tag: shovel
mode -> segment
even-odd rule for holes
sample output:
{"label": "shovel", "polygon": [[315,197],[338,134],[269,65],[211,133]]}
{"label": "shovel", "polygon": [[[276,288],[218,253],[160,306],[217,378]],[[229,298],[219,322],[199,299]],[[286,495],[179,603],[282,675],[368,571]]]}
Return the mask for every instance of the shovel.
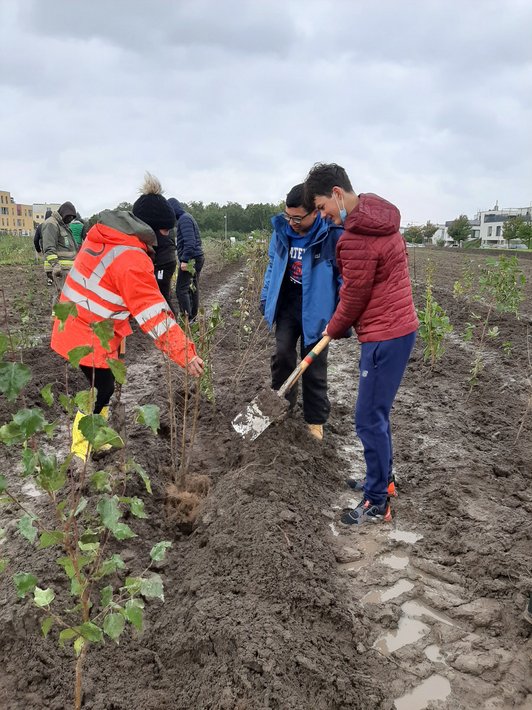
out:
{"label": "shovel", "polygon": [[233,427],[245,440],[252,441],[259,437],[268,427],[272,423],[279,420],[285,415],[290,405],[284,396],[298,380],[305,371],[330,342],[331,338],[325,335],[316,345],[301,361],[282,385],[279,390],[275,391],[270,389],[257,395],[244,410],[237,415],[232,422]]}

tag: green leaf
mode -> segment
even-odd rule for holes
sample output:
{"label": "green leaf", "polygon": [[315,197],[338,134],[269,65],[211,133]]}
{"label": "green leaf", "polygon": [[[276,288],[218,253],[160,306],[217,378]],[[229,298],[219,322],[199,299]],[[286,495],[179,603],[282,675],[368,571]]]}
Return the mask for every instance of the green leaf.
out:
{"label": "green leaf", "polygon": [[79,549],[83,552],[91,553],[95,553],[99,550],[100,546],[100,542],[84,542],[79,539],[78,544]]}
{"label": "green leaf", "polygon": [[49,456],[40,451],[38,454],[38,471],[36,478],[39,485],[47,492],[57,492],[66,484],[68,463],[61,465],[60,466],[54,453]]}
{"label": "green leaf", "polygon": [[69,316],[76,317],[78,312],[75,304],[71,302],[62,302],[56,303],[53,307],[53,313],[56,318],[60,321],[59,327],[59,331],[63,330],[67,319]]}
{"label": "green leaf", "polygon": [[19,572],[14,575],[13,579],[17,592],[18,598],[24,598],[27,593],[33,592],[36,586],[38,581],[36,577],[32,573],[27,573]]}
{"label": "green leaf", "polygon": [[106,471],[97,471],[90,476],[90,484],[95,491],[100,493],[105,492],[111,492],[111,487],[110,482],[111,478],[109,473]]}
{"label": "green leaf", "polygon": [[96,399],[97,389],[81,390],[74,397],[74,402],[77,407],[80,411],[84,413],[93,411],[94,405]]}
{"label": "green leaf", "polygon": [[91,328],[97,337],[101,345],[106,351],[110,351],[109,342],[114,338],[114,323],[110,318],[105,320],[96,322],[90,324]]}
{"label": "green leaf", "polygon": [[8,336],[4,333],[0,333],[0,359],[2,359],[6,351],[8,351],[11,347],[10,341]]}
{"label": "green leaf", "polygon": [[42,589],[36,586],[34,590],[34,603],[39,607],[44,607],[49,606],[55,597],[54,591],[50,588]]}
{"label": "green leaf", "polygon": [[80,634],[87,640],[94,642],[101,642],[103,639],[103,634],[101,628],[92,622],[85,622],[80,626],[76,628]]}
{"label": "green leaf", "polygon": [[109,497],[105,496],[100,500],[97,506],[97,510],[100,516],[102,523],[107,529],[112,530],[115,528],[122,514],[118,506],[118,500],[117,496]]}
{"label": "green leaf", "polygon": [[18,396],[22,390],[31,379],[31,370],[27,365],[19,363],[7,362],[2,362],[0,365],[0,391],[6,396],[9,401],[14,401]]}
{"label": "green leaf", "polygon": [[106,445],[110,445],[116,448],[123,448],[124,443],[118,433],[108,426],[106,419],[101,415],[93,414],[82,417],[79,423],[79,428],[84,437],[90,442],[95,450],[97,450]]}
{"label": "green leaf", "polygon": [[87,507],[88,501],[85,497],[81,497],[74,513],[75,518],[76,517]]}
{"label": "green leaf", "polygon": [[32,409],[20,409],[13,417],[13,421],[19,428],[25,439],[28,439],[37,432],[42,431],[46,421],[44,416],[42,410],[38,408]]}
{"label": "green leaf", "polygon": [[73,628],[66,628],[60,632],[59,637],[59,646],[64,647],[66,641],[69,641],[75,638],[79,635],[77,630]]}
{"label": "green leaf", "polygon": [[64,533],[61,531],[50,531],[48,532],[43,532],[40,537],[38,547],[38,549],[43,549],[57,544],[62,542],[64,538]]}
{"label": "green leaf", "polygon": [[67,352],[67,356],[69,361],[74,367],[78,367],[81,359],[92,353],[94,349],[90,346],[82,345],[74,348]]}
{"label": "green leaf", "polygon": [[4,559],[0,559],[0,574],[4,572],[8,566],[9,564],[9,560],[5,558]]}
{"label": "green leaf", "polygon": [[148,404],[142,406],[137,409],[135,421],[138,423],[146,425],[156,434],[160,426],[160,408],[156,405]]}
{"label": "green leaf", "polygon": [[144,484],[147,492],[152,495],[152,490],[151,483],[150,479],[148,475],[141,465],[131,460],[128,464],[128,471],[136,472],[140,477]]}
{"label": "green leaf", "polygon": [[82,650],[85,645],[86,641],[85,640],[82,636],[78,636],[75,640],[73,646],[76,658],[80,656]]}
{"label": "green leaf", "polygon": [[87,586],[87,581],[85,577],[81,576],[79,580],[75,577],[71,579],[70,592],[71,596],[78,597],[82,596]]}
{"label": "green leaf", "polygon": [[156,598],[164,601],[163,583],[160,575],[154,573],[150,578],[141,580],[140,594],[147,598]]}
{"label": "green leaf", "polygon": [[109,605],[112,600],[113,596],[113,587],[109,585],[103,588],[100,593],[101,599],[101,606],[103,610]]}
{"label": "green leaf", "polygon": [[144,506],[144,501],[137,497],[133,497],[130,502],[130,508],[131,512],[135,517],[144,519],[148,517],[145,511]]}
{"label": "green leaf", "polygon": [[117,523],[112,530],[112,532],[115,538],[120,541],[133,538],[137,536],[126,523]]}
{"label": "green leaf", "polygon": [[75,406],[74,403],[74,398],[70,397],[63,393],[61,393],[58,398],[60,404],[66,413],[67,412],[70,416],[74,413]]}
{"label": "green leaf", "polygon": [[43,387],[40,391],[41,396],[44,401],[49,407],[53,405],[54,399],[54,395],[52,389],[52,384],[50,383]]}
{"label": "green leaf", "polygon": [[57,564],[62,566],[66,574],[69,579],[73,579],[75,574],[74,566],[72,560],[68,557],[64,557],[56,560]]}
{"label": "green leaf", "polygon": [[122,559],[118,554],[114,554],[108,559],[103,561],[100,566],[98,576],[101,577],[111,574],[115,573],[118,569],[124,569],[125,565],[124,561]]}
{"label": "green leaf", "polygon": [[117,641],[124,629],[125,625],[125,620],[122,614],[117,613],[113,613],[107,615],[104,620],[103,629],[106,635],[108,635],[112,640]]}
{"label": "green leaf", "polygon": [[16,443],[22,443],[24,440],[24,436],[19,427],[12,421],[6,424],[5,424],[0,427],[0,441],[6,445],[10,446]]}
{"label": "green leaf", "polygon": [[0,493],[3,493],[7,488],[7,480],[5,476],[0,474]]}
{"label": "green leaf", "polygon": [[53,423],[48,423],[44,425],[43,430],[49,439],[50,438],[52,437],[59,423],[57,422],[51,422]]}
{"label": "green leaf", "polygon": [[33,543],[37,536],[38,531],[33,525],[33,521],[36,520],[36,516],[28,514],[26,514],[19,520],[18,529],[21,535],[30,542]]}
{"label": "green leaf", "polygon": [[46,638],[54,624],[54,619],[51,617],[46,617],[43,621],[41,625],[41,630],[44,637]]}
{"label": "green leaf", "polygon": [[140,593],[143,580],[141,578],[131,577],[126,577],[123,588],[132,596],[134,596]]}
{"label": "green leaf", "polygon": [[127,369],[125,364],[122,360],[111,358],[106,358],[106,361],[114,376],[117,383],[123,385],[126,381],[126,375]]}
{"label": "green leaf", "polygon": [[127,601],[124,610],[125,617],[138,631],[142,631],[143,621],[143,608],[139,604],[140,600],[134,599]]}
{"label": "green leaf", "polygon": [[161,541],[153,546],[150,552],[150,558],[154,561],[161,561],[165,558],[166,552],[173,544],[169,541]]}
{"label": "green leaf", "polygon": [[38,455],[33,451],[29,448],[24,448],[22,455],[22,468],[23,466],[22,475],[25,477],[31,475],[35,473],[38,460]]}

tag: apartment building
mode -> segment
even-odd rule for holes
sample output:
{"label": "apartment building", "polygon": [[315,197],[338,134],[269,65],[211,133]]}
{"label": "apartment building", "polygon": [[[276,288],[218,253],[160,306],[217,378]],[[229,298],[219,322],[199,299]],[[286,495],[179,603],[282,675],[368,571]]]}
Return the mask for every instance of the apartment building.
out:
{"label": "apartment building", "polygon": [[33,209],[32,205],[28,205],[16,203],[9,192],[0,190],[0,232],[21,236],[28,236],[32,235],[34,230],[33,217]]}

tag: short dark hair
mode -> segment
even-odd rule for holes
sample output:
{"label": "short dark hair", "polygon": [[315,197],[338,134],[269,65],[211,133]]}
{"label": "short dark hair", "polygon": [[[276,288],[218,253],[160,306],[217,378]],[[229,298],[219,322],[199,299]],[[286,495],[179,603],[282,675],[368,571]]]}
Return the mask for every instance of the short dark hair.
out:
{"label": "short dark hair", "polygon": [[314,208],[314,199],[316,195],[323,195],[330,197],[335,186],[341,187],[347,192],[354,192],[349,178],[344,168],[334,163],[329,164],[321,163],[316,163],[307,175],[304,185],[304,195],[305,205],[307,209]]}
{"label": "short dark hair", "polygon": [[295,208],[303,206],[304,202],[304,185],[305,184],[301,183],[291,188],[286,197],[286,207],[291,208]]}

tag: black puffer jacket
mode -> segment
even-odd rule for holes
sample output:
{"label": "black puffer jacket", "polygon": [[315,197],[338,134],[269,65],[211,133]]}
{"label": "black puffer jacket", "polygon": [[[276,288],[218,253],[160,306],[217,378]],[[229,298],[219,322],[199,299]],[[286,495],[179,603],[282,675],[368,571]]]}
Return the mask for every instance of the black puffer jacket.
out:
{"label": "black puffer jacket", "polygon": [[154,265],[156,269],[172,263],[175,263],[177,258],[176,245],[176,227],[170,230],[168,235],[163,235],[158,231],[156,232],[157,244],[154,248],[155,252]]}
{"label": "black puffer jacket", "polygon": [[174,211],[177,221],[176,229],[177,231],[176,241],[177,253],[179,261],[186,263],[192,259],[202,256],[204,256],[200,234],[198,226],[194,218],[188,213],[183,208],[176,198],[169,198],[168,202]]}

